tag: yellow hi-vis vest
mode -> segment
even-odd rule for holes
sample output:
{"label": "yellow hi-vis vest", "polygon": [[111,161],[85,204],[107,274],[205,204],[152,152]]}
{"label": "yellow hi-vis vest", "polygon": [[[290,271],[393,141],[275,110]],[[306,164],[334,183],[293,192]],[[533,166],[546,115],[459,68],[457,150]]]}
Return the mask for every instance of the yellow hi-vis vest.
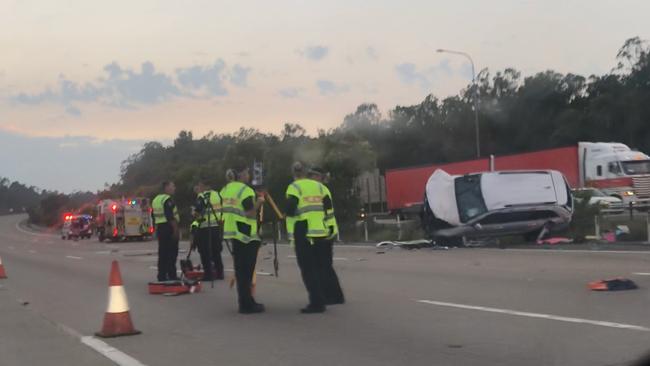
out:
{"label": "yellow hi-vis vest", "polygon": [[328,239],[332,239],[336,237],[339,231],[334,211],[333,203],[333,199],[330,190],[324,185],[326,197],[329,197],[332,207],[325,211],[325,227],[329,230],[329,234]]}
{"label": "yellow hi-vis vest", "polygon": [[191,233],[194,229],[198,229],[200,225],[198,221],[196,220],[195,220],[191,223],[190,227],[190,231]]}
{"label": "yellow hi-vis vest", "polygon": [[[255,192],[247,185],[237,181],[228,183],[221,191],[223,227],[223,239],[235,239],[244,243],[248,243],[252,241],[260,240],[257,233],[257,222],[256,218],[250,218],[246,216],[242,202],[251,196],[255,201]],[[250,226],[250,235],[240,232],[237,223],[239,222]]]}
{"label": "yellow hi-vis vest", "polygon": [[219,223],[222,219],[222,200],[220,195],[217,191],[211,190],[200,193],[200,197],[209,197],[209,202],[212,207],[211,211],[206,207],[200,221],[200,228],[214,227],[218,227]]}
{"label": "yellow hi-vis vest", "polygon": [[308,179],[299,179],[290,184],[285,195],[289,196],[292,195],[298,198],[298,203],[296,215],[293,220],[287,221],[287,231],[291,236],[296,221],[307,221],[308,230],[307,231],[307,237],[312,238],[320,238],[327,237],[328,231],[325,225],[325,214],[323,204],[323,199],[325,196],[325,187],[320,183],[314,180]]}
{"label": "yellow hi-vis vest", "polygon": [[[163,193],[156,196],[153,200],[151,205],[155,222],[156,225],[160,224],[167,223],[167,219],[165,215],[164,204],[171,196]],[[173,214],[176,221],[179,222],[179,216],[178,211],[176,206],[174,206]]]}

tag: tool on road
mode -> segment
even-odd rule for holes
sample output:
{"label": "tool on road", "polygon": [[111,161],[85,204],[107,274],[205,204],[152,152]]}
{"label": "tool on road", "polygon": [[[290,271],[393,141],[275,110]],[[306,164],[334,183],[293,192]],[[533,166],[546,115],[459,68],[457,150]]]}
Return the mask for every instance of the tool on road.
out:
{"label": "tool on road", "polygon": [[2,260],[0,257],[0,279],[4,279],[8,278],[5,271],[4,266],[2,262]]}
{"label": "tool on road", "polygon": [[588,286],[592,291],[616,291],[627,290],[638,289],[638,287],[632,280],[624,278],[616,278],[610,279],[597,281],[589,283]]}
{"label": "tool on road", "polygon": [[148,283],[149,293],[155,295],[177,296],[177,295],[197,293],[201,291],[202,287],[201,283],[197,280],[193,280],[185,278],[181,280],[168,281],[152,282]]}
{"label": "tool on road", "polygon": [[130,315],[128,303],[119,268],[118,262],[115,259],[112,263],[109,281],[109,296],[107,309],[105,314],[101,331],[94,334],[103,338],[123,336],[140,334],[141,332],[134,328]]}

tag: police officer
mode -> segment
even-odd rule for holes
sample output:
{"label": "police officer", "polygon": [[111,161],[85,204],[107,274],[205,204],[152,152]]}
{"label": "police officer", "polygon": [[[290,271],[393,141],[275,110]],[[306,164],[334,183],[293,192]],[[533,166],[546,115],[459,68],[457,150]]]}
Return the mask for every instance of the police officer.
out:
{"label": "police officer", "polygon": [[178,280],[176,269],[176,262],[178,254],[179,244],[179,216],[177,208],[172,197],[175,193],[176,188],[173,182],[166,181],[162,183],[163,193],[156,196],[152,202],[152,215],[156,230],[158,241],[158,281]]}
{"label": "police officer", "polygon": [[257,228],[257,211],[264,202],[264,196],[257,197],[253,189],[248,185],[250,181],[250,174],[248,168],[243,164],[227,171],[226,176],[228,183],[221,191],[223,219],[223,238],[231,241],[234,260],[235,274],[238,294],[239,312],[243,314],[261,313],[265,311],[264,305],[256,302],[252,295],[252,281],[255,268],[260,241]]}
{"label": "police officer", "polygon": [[324,184],[325,196],[323,202],[325,213],[325,225],[328,231],[328,236],[325,238],[319,238],[315,239],[315,248],[317,252],[316,256],[317,258],[325,301],[327,305],[343,304],[345,301],[338,277],[333,267],[333,243],[338,234],[338,226],[334,211],[332,195],[326,184],[329,179],[329,175],[322,169],[318,167],[312,167],[309,172],[308,177]]}
{"label": "police officer", "polygon": [[198,193],[195,205],[197,213],[200,215],[200,226],[198,230],[198,248],[204,272],[203,281],[210,281],[214,279],[224,279],[224,268],[221,255],[222,249],[222,234],[220,226],[221,219],[222,201],[219,192],[210,189],[205,183],[201,181],[197,185],[197,189]]}
{"label": "police officer", "polygon": [[325,187],[320,183],[306,177],[307,172],[305,166],[299,162],[295,162],[292,167],[292,171],[295,181],[288,186],[286,193],[287,202],[286,215],[290,218],[287,222],[287,231],[293,235],[297,260],[305,286],[308,292],[309,304],[300,311],[307,314],[324,312],[326,303],[319,266],[317,246],[321,245],[321,241],[327,238],[328,232],[324,224],[325,214],[323,202],[325,195]]}

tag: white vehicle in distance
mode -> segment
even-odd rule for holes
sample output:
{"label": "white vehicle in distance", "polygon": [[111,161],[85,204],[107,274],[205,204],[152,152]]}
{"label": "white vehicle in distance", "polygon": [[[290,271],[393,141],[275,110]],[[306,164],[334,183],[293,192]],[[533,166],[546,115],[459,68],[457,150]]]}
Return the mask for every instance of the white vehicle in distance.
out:
{"label": "white vehicle in distance", "polygon": [[598,189],[594,188],[582,188],[573,190],[573,195],[576,202],[581,202],[588,198],[588,204],[594,206],[599,206],[603,208],[623,208],[623,202],[620,198],[606,195],[605,193]]}
{"label": "white vehicle in distance", "polygon": [[422,220],[425,231],[435,240],[443,243],[460,244],[463,238],[484,238],[517,235],[523,235],[529,241],[535,240],[543,229],[553,232],[567,228],[571,220],[573,212],[573,199],[570,188],[565,178],[560,172],[552,170],[526,171],[502,171],[453,176],[440,169],[433,172],[427,183]]}

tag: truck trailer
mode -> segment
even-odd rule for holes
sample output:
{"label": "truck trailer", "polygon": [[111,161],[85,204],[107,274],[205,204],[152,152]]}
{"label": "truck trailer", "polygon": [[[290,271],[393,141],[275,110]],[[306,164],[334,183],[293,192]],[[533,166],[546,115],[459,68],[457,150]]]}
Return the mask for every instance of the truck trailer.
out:
{"label": "truck trailer", "polygon": [[650,157],[642,152],[631,150],[626,144],[611,142],[581,142],[573,146],[524,153],[489,157],[466,161],[406,168],[386,170],[386,195],[388,209],[393,212],[401,212],[418,211],[423,200],[424,188],[428,179],[436,169],[442,169],[451,175],[459,175],[489,171],[520,170],[556,170],[564,174],[572,189],[588,187],[598,188],[608,195],[619,198],[627,205],[631,204],[640,207],[647,207],[650,203]]}

